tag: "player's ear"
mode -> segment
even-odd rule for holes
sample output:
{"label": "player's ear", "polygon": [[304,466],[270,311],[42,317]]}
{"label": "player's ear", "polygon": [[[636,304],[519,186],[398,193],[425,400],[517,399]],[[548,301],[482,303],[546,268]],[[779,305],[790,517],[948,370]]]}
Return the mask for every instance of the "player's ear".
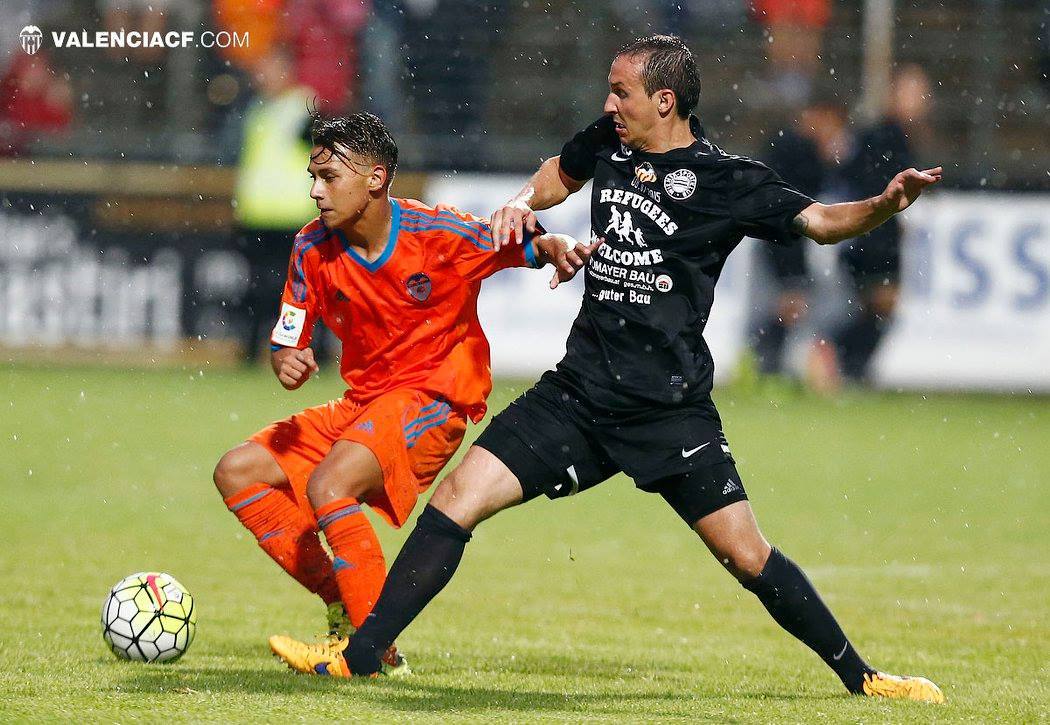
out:
{"label": "player's ear", "polygon": [[368,188],[370,192],[377,192],[385,187],[388,177],[388,170],[383,165],[373,165],[368,182]]}
{"label": "player's ear", "polygon": [[657,108],[662,117],[670,114],[676,105],[676,99],[674,91],[667,89],[662,89],[656,92],[657,100]]}

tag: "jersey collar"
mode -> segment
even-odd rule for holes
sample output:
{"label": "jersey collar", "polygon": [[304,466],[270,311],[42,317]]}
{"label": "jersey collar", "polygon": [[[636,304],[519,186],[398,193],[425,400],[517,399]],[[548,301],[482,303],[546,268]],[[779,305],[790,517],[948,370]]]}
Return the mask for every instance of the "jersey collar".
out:
{"label": "jersey collar", "polygon": [[691,114],[689,118],[690,131],[697,140],[703,139],[706,135],[705,130],[697,116]]}
{"label": "jersey collar", "polygon": [[344,233],[338,229],[334,230],[340,240],[347,255],[356,263],[371,273],[378,271],[390,258],[394,253],[400,229],[401,217],[401,208],[397,201],[391,197],[390,202],[392,211],[391,226],[387,243],[382,254],[373,261],[369,261],[354,249],[350,244]]}

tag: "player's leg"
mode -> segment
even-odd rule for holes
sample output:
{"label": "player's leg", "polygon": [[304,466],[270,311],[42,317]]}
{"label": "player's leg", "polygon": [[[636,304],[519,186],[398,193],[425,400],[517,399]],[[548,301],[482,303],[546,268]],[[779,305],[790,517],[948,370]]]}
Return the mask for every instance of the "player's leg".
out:
{"label": "player's leg", "polygon": [[385,579],[385,564],[379,543],[371,524],[360,508],[365,503],[394,527],[403,526],[414,508],[420,492],[428,487],[458,448],[466,428],[466,420],[446,401],[412,389],[399,389],[383,395],[359,409],[338,435],[340,439],[313,473],[308,486],[308,496],[335,556],[336,577],[353,627],[359,626],[374,605]]}
{"label": "player's leg", "polygon": [[326,604],[338,602],[339,596],[330,559],[318,540],[316,524],[297,502],[288,478],[269,450],[258,442],[248,441],[228,451],[217,464],[213,474],[214,482],[228,508],[255,537],[260,547],[280,566],[308,590],[319,595]]}
{"label": "player's leg", "polygon": [[500,510],[514,505],[522,500],[522,488],[513,474],[491,452],[473,446],[460,465],[442,481],[431,500],[424,510],[390,570],[375,607],[352,636],[348,647],[340,653],[322,645],[309,645],[286,638],[271,638],[271,649],[291,667],[299,671],[337,676],[370,675],[382,671],[390,673],[390,655],[395,639],[451,579],[458,566],[474,525]]}
{"label": "player's leg", "polygon": [[383,489],[383,471],[378,460],[371,450],[362,444],[346,440],[337,440],[309,477],[306,492],[315,514],[318,527],[322,530],[333,553],[333,570],[338,589],[353,628],[358,627],[372,608],[381,589],[385,575],[385,562],[380,543],[372,525],[362,510],[363,503]]}
{"label": "player's leg", "polygon": [[474,526],[501,510],[522,502],[522,488],[515,476],[499,458],[483,448],[472,446],[464,459],[439,485],[430,501],[418,518],[415,528],[406,541],[391,568],[376,606],[352,640],[345,656],[351,672],[361,675],[371,674],[379,670],[380,658],[396,638],[449,582],[457,569]]}
{"label": "player's leg", "polygon": [[756,595],[773,618],[785,629],[817,653],[835,672],[850,692],[861,692],[865,675],[874,671],[858,654],[808,578],[797,565],[768,543],[760,531],[748,501],[742,500],[703,516],[694,522],[693,527],[712,553],[743,586]]}
{"label": "player's leg", "polygon": [[[664,481],[658,490],[684,520],[692,526],[716,558],[745,588],[754,593],[777,623],[817,653],[838,676],[851,693],[888,696],[939,702],[944,699],[939,689],[925,678],[902,678],[877,672],[860,657],[809,579],[796,564],[767,542],[759,528],[735,470],[731,462]],[[716,492],[737,489],[734,502],[719,500]]]}

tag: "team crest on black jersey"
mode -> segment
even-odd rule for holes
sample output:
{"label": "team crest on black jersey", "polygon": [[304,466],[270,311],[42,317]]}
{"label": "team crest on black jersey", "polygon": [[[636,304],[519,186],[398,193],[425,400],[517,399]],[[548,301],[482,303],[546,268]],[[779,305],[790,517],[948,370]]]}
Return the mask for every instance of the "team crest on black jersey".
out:
{"label": "team crest on black jersey", "polygon": [[425,302],[431,294],[432,290],[432,283],[430,277],[423,272],[418,272],[409,277],[406,281],[406,286],[409,293],[413,298],[420,302]]}
{"label": "team crest on black jersey", "polygon": [[647,183],[653,183],[658,179],[655,171],[650,162],[644,162],[635,168],[635,176],[640,182]]}
{"label": "team crest on black jersey", "polygon": [[664,189],[668,195],[677,200],[683,200],[689,197],[694,193],[697,183],[697,178],[694,172],[688,169],[678,169],[666,175],[663,183]]}

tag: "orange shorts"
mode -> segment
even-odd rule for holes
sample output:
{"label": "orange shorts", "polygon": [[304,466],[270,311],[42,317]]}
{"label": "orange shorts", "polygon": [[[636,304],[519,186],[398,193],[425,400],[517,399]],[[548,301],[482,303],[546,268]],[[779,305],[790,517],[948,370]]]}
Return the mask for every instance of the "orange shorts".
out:
{"label": "orange shorts", "polygon": [[314,469],[328,453],[337,440],[347,440],[362,444],[374,453],[383,471],[384,491],[365,501],[393,526],[399,528],[406,522],[420,493],[427,489],[458,448],[466,431],[466,419],[451,408],[447,402],[423,392],[408,389],[389,392],[363,406],[345,398],[307,409],[286,419],[274,423],[248,438],[269,451],[287,476],[298,503],[312,518],[313,512],[306,495],[307,482]]}

